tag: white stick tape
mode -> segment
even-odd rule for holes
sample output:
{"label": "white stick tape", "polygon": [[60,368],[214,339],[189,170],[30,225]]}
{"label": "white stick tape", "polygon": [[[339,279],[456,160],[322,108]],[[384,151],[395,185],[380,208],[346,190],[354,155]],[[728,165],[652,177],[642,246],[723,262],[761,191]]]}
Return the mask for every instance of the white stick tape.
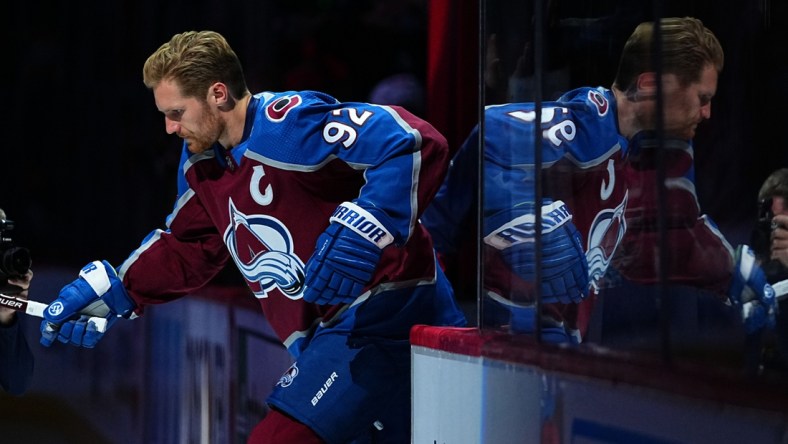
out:
{"label": "white stick tape", "polygon": [[[42,318],[44,317],[44,312],[49,305],[37,301],[29,300],[3,294],[0,294],[0,307],[5,307],[37,317]],[[102,333],[106,331],[107,321],[105,318],[99,317],[92,317],[87,321],[96,325],[96,330]]]}

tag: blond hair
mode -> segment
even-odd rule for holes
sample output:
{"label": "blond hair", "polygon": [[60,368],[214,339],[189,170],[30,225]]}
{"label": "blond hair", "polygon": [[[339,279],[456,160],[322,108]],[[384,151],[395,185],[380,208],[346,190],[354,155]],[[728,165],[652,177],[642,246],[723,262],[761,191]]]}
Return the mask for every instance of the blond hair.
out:
{"label": "blond hair", "polygon": [[226,84],[232,96],[236,98],[242,98],[248,91],[241,64],[236,54],[222,35],[213,31],[188,31],[173,36],[170,40],[159,47],[146,61],[143,68],[143,81],[148,88],[153,89],[163,80],[174,80],[179,87],[182,95],[206,100],[207,90],[213,83],[220,82]]}
{"label": "blond hair", "polygon": [[[716,36],[697,19],[690,17],[660,19],[661,48],[659,60],[662,74],[675,74],[683,87],[699,81],[703,70],[708,65],[712,65],[718,73],[722,71],[724,62],[724,53]],[[654,46],[654,22],[644,22],[637,27],[626,42],[622,51],[614,86],[623,91],[632,90],[635,86],[638,74],[655,71],[653,52]]]}

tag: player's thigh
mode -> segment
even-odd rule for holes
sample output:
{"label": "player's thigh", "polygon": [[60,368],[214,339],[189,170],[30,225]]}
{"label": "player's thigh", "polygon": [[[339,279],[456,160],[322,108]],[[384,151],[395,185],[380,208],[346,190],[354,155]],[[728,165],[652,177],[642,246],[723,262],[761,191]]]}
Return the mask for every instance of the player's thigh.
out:
{"label": "player's thigh", "polygon": [[409,441],[410,399],[410,346],[407,340],[390,341],[379,338],[352,338],[347,335],[323,331],[312,339],[309,346],[275,387],[268,401],[270,405],[280,409],[308,426],[328,442],[350,442],[381,428],[382,439],[385,435],[396,435],[398,439]]}
{"label": "player's thigh", "polygon": [[254,428],[247,441],[247,444],[277,444],[288,443],[311,444],[323,444],[324,442],[317,434],[308,427],[283,413],[274,409],[268,412],[264,419]]}

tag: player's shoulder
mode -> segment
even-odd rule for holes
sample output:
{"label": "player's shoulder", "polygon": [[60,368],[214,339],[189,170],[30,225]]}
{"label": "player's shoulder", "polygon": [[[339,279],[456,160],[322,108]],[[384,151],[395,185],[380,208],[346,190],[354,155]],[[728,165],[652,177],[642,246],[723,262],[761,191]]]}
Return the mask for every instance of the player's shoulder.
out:
{"label": "player's shoulder", "polygon": [[278,124],[283,122],[291,115],[300,119],[304,116],[318,112],[324,113],[327,108],[339,106],[339,101],[330,95],[321,92],[307,91],[261,92],[253,96],[256,125],[260,122],[269,122],[273,124]]}
{"label": "player's shoulder", "polygon": [[[604,118],[612,116],[614,111],[615,101],[613,94],[609,89],[602,87],[581,87],[566,92],[554,101],[547,101],[542,103],[542,123],[547,123],[553,120],[596,118]],[[485,107],[485,120],[492,123],[505,121],[514,117],[526,121],[532,121],[537,105],[533,102],[514,102],[510,103],[489,105]]]}
{"label": "player's shoulder", "polygon": [[563,103],[570,111],[575,134],[568,146],[569,156],[576,162],[583,164],[592,164],[608,157],[614,152],[623,149],[623,138],[618,131],[615,97],[611,90],[603,87],[582,87],[568,92],[559,98],[556,102]]}
{"label": "player's shoulder", "polygon": [[603,87],[582,87],[568,91],[558,98],[555,103],[559,106],[564,106],[570,109],[575,116],[582,118],[604,118],[612,115],[614,111],[615,101],[612,91]]}
{"label": "player's shoulder", "polygon": [[302,105],[308,106],[321,105],[335,105],[340,103],[337,99],[329,94],[317,91],[309,90],[302,90],[298,91],[292,90],[279,92],[265,91],[257,93],[253,97],[261,102],[260,103],[263,107],[272,106],[278,103],[280,107],[285,104]]}
{"label": "player's shoulder", "polygon": [[[610,90],[602,87],[582,87],[568,91],[554,101],[543,102],[540,117],[536,115],[536,104],[529,102],[486,106],[485,112],[486,130],[485,141],[502,160],[514,164],[529,163],[534,155],[521,141],[532,140],[534,128],[541,127],[543,134],[543,162],[548,163],[556,162],[564,156],[576,163],[584,165],[609,155],[614,149],[619,149],[620,136],[617,131],[614,96]],[[540,125],[534,125],[538,117]]]}
{"label": "player's shoulder", "polygon": [[350,146],[381,145],[381,140],[391,140],[397,130],[402,137],[409,135],[394,116],[393,111],[380,112],[392,108],[359,102],[342,102],[328,94],[316,91],[305,91],[263,92],[254,95],[250,110],[254,114],[247,117],[247,124],[252,123],[248,130],[249,134],[241,144],[248,158],[254,156],[271,160],[281,165],[316,168],[337,157],[363,163],[372,162],[367,157],[362,160],[352,156],[374,156],[377,150],[348,150]]}
{"label": "player's shoulder", "polygon": [[[341,121],[348,120],[355,124],[362,124],[369,121],[381,120],[378,117],[396,114],[390,107],[361,102],[344,102],[340,101],[329,94],[310,90],[303,91],[263,92],[254,95],[255,105],[255,125],[277,125],[298,120],[298,127],[307,128],[311,121],[315,124],[325,124],[326,119]],[[389,112],[378,112],[386,108]],[[378,118],[370,118],[377,115]]]}

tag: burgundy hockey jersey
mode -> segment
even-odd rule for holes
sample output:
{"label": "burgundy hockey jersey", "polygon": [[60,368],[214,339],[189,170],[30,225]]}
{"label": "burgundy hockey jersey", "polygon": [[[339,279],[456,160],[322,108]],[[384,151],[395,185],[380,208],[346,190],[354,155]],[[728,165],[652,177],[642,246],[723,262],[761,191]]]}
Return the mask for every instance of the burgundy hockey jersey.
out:
{"label": "burgundy hockey jersey", "polygon": [[[511,220],[513,208],[536,200],[535,171],[537,148],[541,157],[542,197],[565,202],[572,214],[572,220],[582,236],[588,264],[592,296],[579,304],[546,304],[544,313],[561,321],[570,330],[585,331],[596,291],[612,283],[607,281],[611,274],[640,283],[658,283],[656,264],[658,248],[656,182],[653,147],[642,147],[640,138],[632,143],[618,132],[615,97],[609,89],[584,87],[567,92],[557,100],[543,103],[540,123],[536,123],[535,103],[516,103],[488,106],[485,110],[483,154],[483,230],[485,235]],[[702,215],[694,189],[692,147],[685,142],[667,145],[666,152],[668,243],[671,262],[666,274],[669,282],[687,284],[724,295],[731,278],[732,249],[708,216]],[[422,219],[432,235],[438,252],[452,255],[465,232],[462,221],[471,215],[477,196],[479,129],[478,125],[453,160],[446,180]],[[488,294],[526,303],[533,294],[532,284],[516,277],[488,248],[485,252],[485,289]],[[535,148],[535,128],[541,130],[541,147]]]}
{"label": "burgundy hockey jersey", "polygon": [[305,265],[313,251],[317,238],[329,225],[329,218],[339,204],[348,200],[379,209],[388,216],[394,244],[386,248],[368,288],[373,292],[435,282],[436,266],[431,239],[417,219],[438,188],[448,167],[448,148],[444,137],[427,123],[401,108],[360,103],[340,103],[328,95],[316,92],[257,93],[249,103],[243,140],[229,151],[220,146],[201,154],[193,155],[184,147],[180,164],[177,200],[164,228],[153,231],[119,268],[119,275],[141,314],[146,305],[171,301],[205,285],[233,259],[277,335],[294,355],[298,356],[298,341],[319,323],[328,321],[341,307],[319,306],[302,301]]}

